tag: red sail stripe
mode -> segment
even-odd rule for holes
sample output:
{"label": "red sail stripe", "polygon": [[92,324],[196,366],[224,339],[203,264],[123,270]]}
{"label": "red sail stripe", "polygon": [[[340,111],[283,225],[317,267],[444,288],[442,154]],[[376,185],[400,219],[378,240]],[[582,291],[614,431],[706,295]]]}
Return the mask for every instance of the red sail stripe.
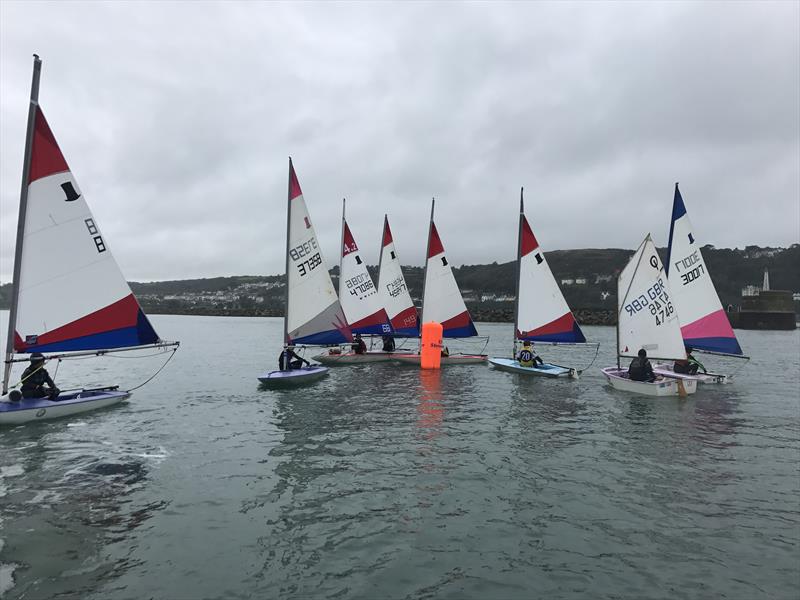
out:
{"label": "red sail stripe", "polygon": [[349,227],[345,221],[344,225],[343,240],[342,257],[346,256],[351,253],[359,250],[350,231]]}
{"label": "red sail stripe", "polygon": [[517,337],[522,338],[539,336],[557,334],[572,331],[575,323],[575,319],[570,311],[557,319],[543,326],[530,331],[523,332],[517,331]]}
{"label": "red sail stripe", "polygon": [[436,228],[435,224],[431,220],[430,227],[430,236],[427,255],[427,258],[430,258],[444,252],[444,249]]}
{"label": "red sail stripe", "polygon": [[521,256],[525,256],[539,247],[539,245],[525,216],[522,216],[522,233]]}
{"label": "red sail stripe", "polygon": [[289,177],[290,175],[289,192],[289,201],[297,197],[302,195],[302,191],[299,184],[293,165],[290,160],[290,170]]}
{"label": "red sail stripe", "polygon": [[468,325],[472,322],[470,315],[468,311],[464,311],[458,315],[442,322],[443,330],[464,327]]}
{"label": "red sail stripe", "polygon": [[374,325],[378,325],[390,322],[385,309],[380,309],[374,313],[356,322],[349,325],[351,330],[358,329]]}
{"label": "red sail stripe", "polygon": [[392,236],[387,219],[385,221],[383,235],[382,248],[393,242]]}
{"label": "red sail stripe", "polygon": [[37,108],[32,142],[31,161],[28,176],[28,185],[35,181],[53,174],[68,171],[69,167],[40,108]]}
{"label": "red sail stripe", "polygon": [[[130,295],[112,304],[72,322],[43,334],[39,335],[35,345],[39,346],[48,344],[128,327],[136,326],[140,307],[134,295]],[[15,351],[24,352],[27,346],[21,336],[18,333],[15,337]]]}

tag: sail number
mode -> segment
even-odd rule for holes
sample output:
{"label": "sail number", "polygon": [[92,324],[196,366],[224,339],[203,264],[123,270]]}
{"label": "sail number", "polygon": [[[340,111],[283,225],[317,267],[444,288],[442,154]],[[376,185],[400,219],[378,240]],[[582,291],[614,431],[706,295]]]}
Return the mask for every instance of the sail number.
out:
{"label": "sail number", "polygon": [[662,324],[674,313],[674,308],[664,286],[663,280],[660,277],[657,282],[645,292],[624,307],[629,316],[633,316],[643,309],[648,308],[650,312],[655,318],[657,327]]}
{"label": "sail number", "polygon": [[400,294],[407,289],[405,282],[401,275],[394,280],[386,285],[386,289],[388,293],[391,297],[396,298]]}
{"label": "sail number", "polygon": [[296,264],[301,277],[305,275],[323,263],[319,252],[312,254],[318,248],[316,239],[312,237],[309,241],[304,242],[289,250],[289,255]]}
{"label": "sail number", "polygon": [[346,286],[350,294],[359,297],[364,294],[370,293],[374,293],[374,286],[368,273],[362,273],[350,279],[345,282]]}
{"label": "sail number", "polygon": [[705,273],[705,269],[697,250],[696,250],[684,258],[679,260],[674,263],[676,270],[681,275],[682,285],[686,285],[699,278]]}

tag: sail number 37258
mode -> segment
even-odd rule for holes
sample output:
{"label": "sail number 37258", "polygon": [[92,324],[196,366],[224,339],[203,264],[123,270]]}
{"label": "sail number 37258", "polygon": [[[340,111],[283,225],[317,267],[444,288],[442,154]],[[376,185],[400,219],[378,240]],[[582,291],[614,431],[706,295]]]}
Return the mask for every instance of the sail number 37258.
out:
{"label": "sail number 37258", "polygon": [[310,239],[289,250],[289,255],[296,264],[300,276],[304,276],[311,271],[322,264],[321,256],[319,252],[312,254],[317,248],[317,243],[315,238]]}

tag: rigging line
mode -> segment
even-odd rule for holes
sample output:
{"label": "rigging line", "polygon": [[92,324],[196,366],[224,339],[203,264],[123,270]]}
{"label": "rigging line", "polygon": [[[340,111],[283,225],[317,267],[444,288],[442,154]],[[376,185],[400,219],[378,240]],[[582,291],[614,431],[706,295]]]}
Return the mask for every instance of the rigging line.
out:
{"label": "rigging line", "polygon": [[148,383],[158,375],[167,365],[175,355],[178,348],[177,346],[173,348],[172,353],[167,359],[161,367],[150,377],[142,383],[130,389],[126,390],[126,392],[131,392],[142,387]]}

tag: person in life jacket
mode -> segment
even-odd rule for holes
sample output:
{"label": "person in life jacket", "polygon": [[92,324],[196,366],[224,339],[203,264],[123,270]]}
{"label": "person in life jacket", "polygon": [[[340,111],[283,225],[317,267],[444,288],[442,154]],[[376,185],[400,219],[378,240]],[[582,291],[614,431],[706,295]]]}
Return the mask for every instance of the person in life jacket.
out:
{"label": "person in life jacket", "polygon": [[21,393],[24,398],[47,398],[55,401],[60,391],[57,387],[47,371],[44,367],[45,359],[43,355],[39,353],[33,353],[30,358],[30,366],[26,368],[22,375],[21,384]]}
{"label": "person in life jacket", "polygon": [[699,369],[702,369],[703,373],[707,372],[706,368],[692,355],[692,347],[685,347],[686,359],[674,361],[673,370],[675,373],[686,374],[691,374],[693,375],[697,373]]}
{"label": "person in life jacket", "polygon": [[526,367],[532,367],[543,364],[543,360],[533,351],[530,341],[524,341],[522,349],[519,352],[517,358],[521,366]]}
{"label": "person in life jacket", "polygon": [[633,359],[629,365],[628,374],[630,379],[636,381],[654,382],[656,378],[651,364],[647,357],[646,349],[645,351],[643,348],[638,351],[638,356]]}
{"label": "person in life jacket", "polygon": [[360,334],[356,334],[355,338],[351,346],[351,350],[356,354],[362,354],[366,353],[367,349],[366,345],[362,338]]}
{"label": "person in life jacket", "polygon": [[310,366],[311,363],[307,360],[301,357],[294,352],[294,345],[289,345],[280,353],[278,363],[280,371],[298,369],[302,368],[303,363]]}

